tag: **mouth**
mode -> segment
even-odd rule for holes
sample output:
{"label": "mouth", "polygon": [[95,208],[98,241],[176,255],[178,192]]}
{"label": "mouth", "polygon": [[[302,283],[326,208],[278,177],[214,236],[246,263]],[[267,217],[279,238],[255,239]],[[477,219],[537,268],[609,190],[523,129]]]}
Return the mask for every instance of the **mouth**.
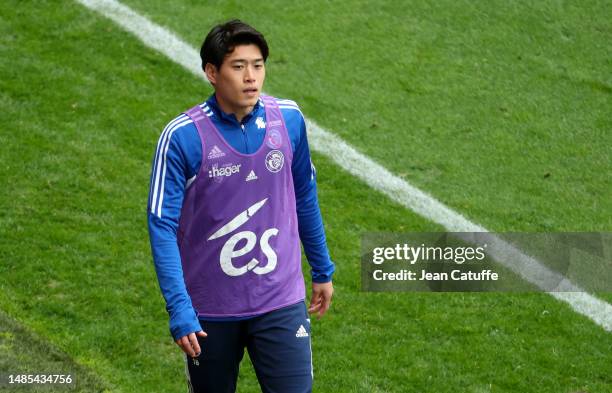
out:
{"label": "mouth", "polygon": [[258,89],[253,87],[254,88],[247,88],[243,90],[243,93],[249,96],[254,96],[258,94]]}

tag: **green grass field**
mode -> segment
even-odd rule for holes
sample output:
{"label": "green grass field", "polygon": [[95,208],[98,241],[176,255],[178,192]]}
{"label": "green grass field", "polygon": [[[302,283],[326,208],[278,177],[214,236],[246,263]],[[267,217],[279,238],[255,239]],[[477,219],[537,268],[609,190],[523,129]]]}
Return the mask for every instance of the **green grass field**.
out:
{"label": "green grass field", "polygon": [[[308,116],[378,162],[471,219],[495,231],[610,231],[612,227],[612,72],[612,10],[606,2],[437,2],[435,6],[419,2],[303,2],[289,8],[278,0],[242,7],[240,2],[151,1],[131,0],[124,2],[197,47],[212,24],[231,17],[241,17],[265,33],[271,47],[265,91],[297,101]],[[183,359],[168,333],[166,314],[151,259],[146,228],[146,205],[151,161],[160,131],[171,118],[211,94],[209,86],[103,17],[71,1],[0,1],[0,175],[4,184],[0,198],[0,372],[75,370],[81,391],[138,392],[184,392]],[[473,293],[364,293],[360,291],[360,236],[367,231],[438,231],[442,228],[410,212],[344,172],[327,158],[315,152],[320,201],[332,256],[337,265],[334,302],[328,316],[312,324],[316,392],[612,392],[612,335],[547,294]],[[248,360],[242,365],[239,392],[260,391]],[[597,294],[611,302],[612,294]]]}

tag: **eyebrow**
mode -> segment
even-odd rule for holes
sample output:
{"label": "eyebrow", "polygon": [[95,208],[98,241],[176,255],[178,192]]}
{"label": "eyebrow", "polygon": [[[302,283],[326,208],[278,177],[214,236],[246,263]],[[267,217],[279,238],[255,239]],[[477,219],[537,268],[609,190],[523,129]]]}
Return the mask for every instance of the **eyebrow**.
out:
{"label": "eyebrow", "polygon": [[[235,59],[231,61],[232,64],[241,63],[248,63],[248,60],[246,59]],[[254,63],[263,62],[264,62],[263,58],[258,58],[251,61]]]}

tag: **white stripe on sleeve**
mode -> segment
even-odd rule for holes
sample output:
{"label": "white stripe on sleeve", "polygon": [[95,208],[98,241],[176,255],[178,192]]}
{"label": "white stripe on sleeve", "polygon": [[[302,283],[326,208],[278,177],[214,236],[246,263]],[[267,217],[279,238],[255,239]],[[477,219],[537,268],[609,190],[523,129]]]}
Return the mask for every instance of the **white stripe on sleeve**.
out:
{"label": "white stripe on sleeve", "polygon": [[157,193],[159,182],[159,176],[161,169],[161,165],[160,156],[166,141],[168,134],[180,121],[185,120],[188,116],[181,114],[169,123],[164,129],[159,138],[156,151],[155,159],[153,165],[154,169],[154,173],[153,178],[151,184],[150,194],[152,195],[150,203],[151,209],[151,213],[155,213],[155,208],[157,201]]}
{"label": "white stripe on sleeve", "polygon": [[[157,148],[156,156],[154,164],[155,172],[155,177],[152,183],[151,212],[161,218],[162,216],[162,209],[165,186],[165,178],[167,166],[167,152],[170,144],[171,138],[175,131],[176,131],[182,127],[193,122],[187,115],[181,114],[176,118],[165,128],[160,137]],[[205,112],[208,117],[212,117],[213,113],[205,103],[200,105],[203,109],[207,108],[210,112]]]}

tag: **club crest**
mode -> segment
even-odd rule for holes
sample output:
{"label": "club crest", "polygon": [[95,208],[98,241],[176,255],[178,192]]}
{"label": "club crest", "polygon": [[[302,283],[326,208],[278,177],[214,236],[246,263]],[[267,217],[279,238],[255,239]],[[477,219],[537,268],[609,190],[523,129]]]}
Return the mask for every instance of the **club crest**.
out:
{"label": "club crest", "polygon": [[266,167],[270,172],[275,173],[279,172],[282,168],[284,163],[284,156],[282,152],[278,150],[272,150],[266,155],[265,162]]}

